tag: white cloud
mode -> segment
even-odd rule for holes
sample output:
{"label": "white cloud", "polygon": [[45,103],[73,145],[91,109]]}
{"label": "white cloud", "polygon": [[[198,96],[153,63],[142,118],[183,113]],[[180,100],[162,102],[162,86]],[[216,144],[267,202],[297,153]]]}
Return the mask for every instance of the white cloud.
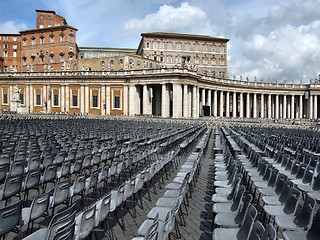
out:
{"label": "white cloud", "polygon": [[13,21],[10,21],[0,24],[0,32],[3,33],[13,34],[17,34],[20,32],[18,31],[26,30],[28,28],[26,24],[22,23],[18,23]]}
{"label": "white cloud", "polygon": [[315,77],[319,74],[320,44],[320,19],[309,24],[297,26],[287,25],[276,29],[272,32],[265,36],[257,34],[253,36],[252,40],[246,41],[244,46],[242,59],[238,59],[234,62],[231,63],[231,71],[235,72],[239,72],[245,75],[270,77],[274,79],[278,77],[281,79],[285,78],[292,79],[300,78],[306,81],[310,78]]}
{"label": "white cloud", "polygon": [[175,7],[167,5],[162,5],[156,13],[152,13],[148,14],[142,19],[132,19],[126,22],[124,26],[124,31],[128,34],[139,34],[142,32],[154,32],[158,31],[169,32],[179,32],[188,33],[198,31],[206,27],[207,23],[207,15],[204,10],[190,5],[186,1],[179,6],[175,8]]}

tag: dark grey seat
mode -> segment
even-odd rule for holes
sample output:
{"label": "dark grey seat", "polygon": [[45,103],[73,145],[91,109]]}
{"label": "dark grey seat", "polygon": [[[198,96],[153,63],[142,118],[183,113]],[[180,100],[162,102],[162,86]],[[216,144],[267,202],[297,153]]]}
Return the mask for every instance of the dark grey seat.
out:
{"label": "dark grey seat", "polygon": [[[22,205],[22,201],[18,201],[18,202],[12,205],[0,209],[0,237],[4,236],[15,228],[19,225],[21,225],[21,215]],[[20,228],[18,228],[20,236],[21,238],[22,234]]]}

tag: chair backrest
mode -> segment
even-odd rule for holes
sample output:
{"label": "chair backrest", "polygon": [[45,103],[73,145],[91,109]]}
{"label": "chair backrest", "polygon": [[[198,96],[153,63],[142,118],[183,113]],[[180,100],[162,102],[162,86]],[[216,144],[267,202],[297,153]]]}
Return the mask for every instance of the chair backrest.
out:
{"label": "chair backrest", "polygon": [[20,199],[20,201],[12,205],[0,209],[0,237],[4,236],[5,235],[18,225],[21,224],[21,216],[22,206],[22,202]]}
{"label": "chair backrest", "polygon": [[48,165],[45,169],[43,174],[42,183],[50,182],[51,181],[55,179],[56,177],[57,169],[57,165],[55,164],[52,164]]}
{"label": "chair backrest", "polygon": [[269,177],[268,186],[270,187],[274,187],[278,176],[279,171],[277,170],[279,169],[272,169],[270,179]]}
{"label": "chair backrest", "polygon": [[33,200],[30,207],[31,207],[31,210],[30,217],[29,221],[32,221],[40,217],[48,210],[50,197],[52,191],[49,191],[45,193],[37,196],[33,199]]}
{"label": "chair backrest", "polygon": [[75,219],[75,210],[74,213],[73,213],[58,221],[49,225],[47,235],[45,239],[53,239],[55,235],[59,233],[64,232],[64,230],[74,223]]}
{"label": "chair backrest", "polygon": [[287,176],[285,174],[279,173],[277,179],[275,187],[275,193],[279,195],[281,194],[285,186],[285,183],[287,179]]}
{"label": "chair backrest", "polygon": [[285,203],[284,208],[283,210],[285,214],[294,214],[296,212],[299,201],[299,200],[301,193],[297,189],[293,188],[291,188],[291,192],[289,197]]}
{"label": "chair backrest", "polygon": [[246,216],[245,214],[244,220],[239,230],[238,235],[237,234],[238,239],[248,239],[248,238],[251,233],[251,229],[252,231],[253,224],[257,215],[257,211],[255,207],[254,206],[250,204]]}
{"label": "chair backrest", "polygon": [[9,163],[0,163],[0,181],[1,183],[4,179],[5,180],[8,170],[9,166]]}
{"label": "chair backrest", "polygon": [[248,195],[243,196],[241,205],[238,213],[236,217],[239,221],[243,222],[244,221],[244,217],[247,213],[249,206],[251,203],[253,198],[252,195],[248,194]]}
{"label": "chair backrest", "polygon": [[277,234],[275,228],[270,223],[268,224],[267,225],[263,234],[261,238],[261,240],[276,240],[277,238]]}
{"label": "chair backrest", "polygon": [[21,191],[22,179],[22,175],[15,175],[17,176],[12,176],[8,177],[7,175],[3,188],[3,199],[5,199],[9,198],[13,196]]}
{"label": "chair backrest", "polygon": [[74,238],[75,222],[74,220],[71,224],[67,225],[63,228],[59,229],[59,231],[54,234],[53,239],[54,240],[73,240]]}
{"label": "chair backrest", "polygon": [[86,178],[86,174],[79,174],[78,176],[77,174],[73,187],[73,196],[79,194],[84,191],[85,187]]}
{"label": "chair backrest", "polygon": [[312,223],[313,213],[316,203],[315,199],[314,199],[308,195],[307,195],[302,208],[300,212],[297,216],[294,222],[299,226],[303,226],[305,229],[309,229],[310,228]]}
{"label": "chair backrest", "polygon": [[144,237],[145,240],[157,240],[158,238],[158,234],[159,218],[159,214],[157,213],[150,227],[147,232],[147,233]]}
{"label": "chair backrest", "polygon": [[68,217],[71,215],[75,215],[72,217],[75,218],[76,208],[76,203],[73,203],[71,206],[60,212],[55,214],[51,219],[50,224],[49,222],[49,226],[50,226],[58,222],[59,222]]}
{"label": "chair backrest", "polygon": [[313,177],[315,172],[315,168],[310,166],[307,166],[306,171],[305,169],[305,173],[303,177],[302,183],[305,184],[311,184],[313,180]]}
{"label": "chair backrest", "polygon": [[36,169],[38,170],[32,170],[28,172],[25,179],[24,188],[23,190],[26,190],[34,188],[34,187],[39,185],[41,172],[40,173],[40,169]]}
{"label": "chair backrest", "polygon": [[95,223],[95,227],[99,225],[98,224],[106,219],[110,211],[111,195],[112,194],[108,194],[108,195],[98,201],[96,205],[96,210]]}
{"label": "chair backrest", "polygon": [[240,185],[233,201],[233,203],[231,207],[232,211],[238,211],[245,191],[245,187],[242,185]]}
{"label": "chair backrest", "polygon": [[263,225],[258,221],[256,221],[253,225],[251,233],[249,239],[252,240],[261,240],[263,235],[265,231],[265,229]]}
{"label": "chair backrest", "polygon": [[11,162],[9,172],[10,176],[14,176],[23,174],[24,172],[25,162],[27,161],[23,160],[15,160]]}
{"label": "chair backrest", "polygon": [[279,197],[279,201],[282,203],[285,203],[289,197],[291,192],[292,187],[293,189],[293,184],[288,178],[285,183],[282,191]]}
{"label": "chair backrest", "polygon": [[69,178],[68,180],[62,181],[56,184],[53,195],[53,204],[56,205],[63,203],[68,197],[69,196],[70,180]]}
{"label": "chair backrest", "polygon": [[95,221],[95,218],[96,204],[95,204],[83,212],[82,215],[80,222],[79,229],[78,227],[79,235],[79,239],[83,239],[87,237],[91,232],[93,229]]}
{"label": "chair backrest", "polygon": [[[315,191],[316,191],[320,190],[320,174],[318,173],[316,177],[314,179],[313,185],[312,189]],[[319,165],[320,167],[320,164]]]}
{"label": "chair backrest", "polygon": [[309,230],[312,235],[315,236],[320,236],[320,208],[318,208],[318,210],[313,219],[311,227]]}

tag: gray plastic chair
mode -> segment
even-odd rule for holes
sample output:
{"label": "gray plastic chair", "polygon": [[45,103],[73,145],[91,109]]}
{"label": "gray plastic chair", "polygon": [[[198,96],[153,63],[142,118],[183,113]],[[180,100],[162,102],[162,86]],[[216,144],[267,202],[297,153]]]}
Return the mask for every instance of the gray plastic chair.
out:
{"label": "gray plastic chair", "polygon": [[[15,228],[17,227],[15,226],[21,225],[21,215],[22,205],[22,201],[20,201],[12,205],[0,209],[0,237],[4,236]],[[22,233],[20,228],[18,227],[20,237],[22,237]]]}
{"label": "gray plastic chair", "polygon": [[95,224],[95,220],[96,204],[95,204],[88,209],[84,211],[78,216],[77,216],[75,220],[76,222],[75,231],[75,235],[74,239],[77,240],[86,238],[91,233],[93,229]]}
{"label": "gray plastic chair", "polygon": [[223,239],[221,240],[229,239],[248,240],[249,236],[251,233],[253,225],[257,215],[257,211],[255,207],[250,204],[249,208],[246,215],[245,215],[243,223],[240,228],[215,228],[212,234],[212,239],[214,240],[218,240]]}
{"label": "gray plastic chair", "polygon": [[0,200],[6,200],[5,207],[7,204],[8,199],[16,195],[18,193],[20,198],[20,194],[22,183],[22,175],[17,175],[15,176],[7,176],[4,184],[2,189],[0,191]]}
{"label": "gray plastic chair", "polygon": [[307,197],[304,202],[302,209],[294,215],[288,216],[276,216],[275,218],[275,222],[277,226],[283,229],[289,230],[293,230],[297,231],[302,230],[306,230],[310,228],[312,223],[313,216],[313,212],[316,204],[316,201],[312,198],[307,195]]}
{"label": "gray plastic chair", "polygon": [[42,186],[43,192],[47,189],[46,188],[47,183],[51,182],[55,182],[57,170],[57,164],[51,164],[47,166],[44,171],[43,174],[40,179],[40,182]]}
{"label": "gray plastic chair", "polygon": [[0,183],[4,183],[3,182],[5,179],[6,178],[9,167],[9,163],[3,163],[1,164],[0,165]]}
{"label": "gray plastic chair", "polygon": [[22,209],[22,224],[24,225],[28,224],[28,228],[27,232],[29,232],[30,223],[32,223],[31,230],[32,232],[33,226],[34,220],[35,220],[44,215],[47,211],[49,207],[49,202],[52,191],[49,191],[49,192],[36,196],[33,200],[30,206]]}
{"label": "gray plastic chair", "polygon": [[283,238],[286,240],[299,240],[303,239],[312,240],[318,240],[320,235],[320,207],[313,219],[312,224],[310,229],[302,231],[284,231],[282,234]]}
{"label": "gray plastic chair", "polygon": [[34,189],[36,189],[38,192],[39,195],[39,186],[41,173],[40,169],[35,169],[37,170],[30,170],[27,174],[25,178],[25,180],[22,184],[22,186],[21,190],[25,192],[24,199],[25,201],[29,199],[28,198],[29,190]]}
{"label": "gray plastic chair", "polygon": [[68,200],[69,194],[70,183],[70,179],[57,183],[54,189],[53,195],[50,198],[50,202],[49,207],[52,208],[52,213],[54,213],[55,206],[59,205]]}
{"label": "gray plastic chair", "polygon": [[[83,196],[83,195],[85,188],[86,174],[81,174],[77,175],[73,183],[70,187],[69,194],[69,198],[71,199],[71,203],[74,196],[79,195]],[[81,199],[82,201],[82,198]]]}
{"label": "gray plastic chair", "polygon": [[262,197],[262,199],[265,205],[281,205],[285,203],[290,196],[291,189],[293,188],[293,183],[288,179],[287,179],[283,188],[282,191],[279,196],[266,196]]}

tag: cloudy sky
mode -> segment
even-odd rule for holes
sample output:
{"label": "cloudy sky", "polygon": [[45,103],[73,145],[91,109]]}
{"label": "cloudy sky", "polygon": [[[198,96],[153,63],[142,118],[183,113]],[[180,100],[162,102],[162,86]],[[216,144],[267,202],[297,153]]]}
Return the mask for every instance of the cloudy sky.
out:
{"label": "cloudy sky", "polygon": [[316,78],[320,73],[320,0],[218,0],[88,0],[0,0],[0,33],[17,33],[22,30],[35,28],[36,18],[35,9],[54,10],[58,14],[66,18],[69,25],[78,28],[77,39],[78,46],[107,47],[122,47],[137,48],[141,37],[141,32],[155,32],[159,31],[181,33],[200,34],[226,38],[230,39],[228,46],[228,54],[229,76],[237,75],[248,76],[252,80],[255,75],[258,79],[262,77],[282,80],[287,78],[289,83],[291,79],[307,81],[311,78]]}

